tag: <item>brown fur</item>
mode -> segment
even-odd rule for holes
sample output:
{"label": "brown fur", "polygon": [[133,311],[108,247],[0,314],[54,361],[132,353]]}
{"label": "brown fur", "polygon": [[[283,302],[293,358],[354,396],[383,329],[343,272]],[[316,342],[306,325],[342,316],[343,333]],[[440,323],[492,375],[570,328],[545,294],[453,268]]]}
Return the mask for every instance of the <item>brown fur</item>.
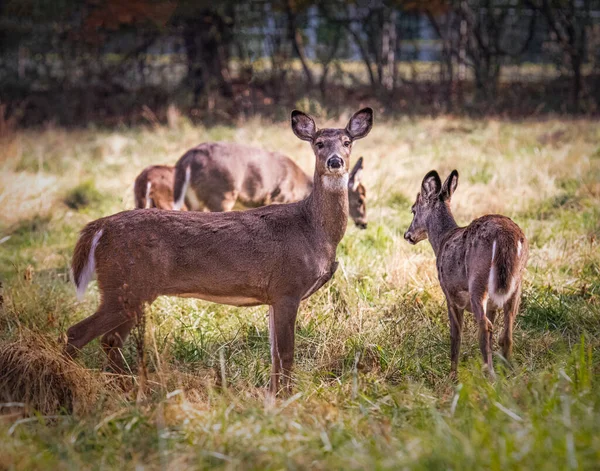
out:
{"label": "brown fur", "polygon": [[[173,192],[175,172],[174,167],[162,165],[154,165],[144,169],[135,180],[134,189],[134,193],[136,208],[141,209],[146,208],[173,209]],[[150,188],[148,193],[148,184],[150,184]],[[186,209],[185,205],[180,209]],[[148,195],[150,202],[146,199]]]}
{"label": "brown fur", "polygon": [[456,376],[464,309],[474,313],[479,325],[480,347],[486,367],[493,378],[494,374],[491,354],[493,322],[498,308],[503,308],[505,323],[501,341],[504,357],[510,359],[512,343],[512,328],[519,306],[522,278],[528,256],[528,243],[521,229],[509,218],[498,215],[487,215],[473,221],[468,227],[458,227],[450,209],[450,201],[458,181],[458,173],[454,170],[443,185],[437,173],[433,170],[424,177],[421,190],[412,209],[414,215],[412,223],[404,235],[405,239],[414,244],[428,237],[435,252],[439,281],[447,301],[451,330],[451,374]]}
{"label": "brown fur", "polygon": [[347,180],[352,142],[367,135],[372,125],[372,109],[356,112],[346,129],[331,129],[317,130],[312,119],[301,112],[292,112],[292,128],[298,137],[311,142],[316,159],[313,191],[302,201],[237,212],[218,212],[212,213],[141,210],[127,211],[92,222],[83,231],[75,251],[73,267],[76,282],[81,289],[80,273],[85,270],[93,237],[101,232],[94,255],[98,285],[102,301],[96,313],[68,329],[67,353],[73,354],[94,338],[103,335],[102,343],[115,369],[121,370],[122,366],[118,350],[142,313],[143,305],[152,303],[159,295],[193,297],[237,306],[269,305],[272,355],[273,365],[270,388],[271,393],[277,393],[281,379],[287,391],[291,388],[290,377],[293,360],[295,319],[300,301],[313,293],[331,278],[337,266],[336,249],[345,232],[348,212]]}
{"label": "brown fur", "polygon": [[[275,203],[289,203],[301,200],[308,196],[312,190],[313,182],[292,159],[282,154],[231,142],[209,142],[201,144],[185,153],[176,164],[175,182],[173,192],[175,202],[184,203],[192,210],[231,211],[237,202],[246,207],[258,207]],[[353,187],[349,188],[350,214],[358,227],[366,228],[365,190],[360,181],[360,174],[353,181]],[[362,168],[362,159],[350,174],[355,175]],[[186,174],[189,170],[190,179],[186,188]]]}

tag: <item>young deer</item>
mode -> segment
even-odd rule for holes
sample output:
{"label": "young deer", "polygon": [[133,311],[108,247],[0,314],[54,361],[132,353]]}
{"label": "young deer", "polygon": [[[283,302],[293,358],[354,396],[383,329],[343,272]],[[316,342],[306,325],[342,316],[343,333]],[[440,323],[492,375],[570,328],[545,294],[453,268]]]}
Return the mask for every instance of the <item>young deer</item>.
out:
{"label": "young deer", "polygon": [[[282,154],[240,144],[227,142],[207,142],[188,150],[175,165],[174,209],[179,209],[185,203],[191,210],[222,211],[231,211],[237,202],[247,207],[258,207],[275,203],[289,203],[302,200],[312,192],[313,182],[292,159]],[[349,209],[350,215],[358,227],[366,228],[365,190],[361,183],[362,157],[350,174],[348,191],[350,204]]]}
{"label": "young deer", "polygon": [[[134,188],[134,193],[136,208],[140,209],[145,208],[173,209],[173,191],[175,172],[175,168],[170,166],[160,165],[154,165],[146,168],[139,174],[135,181]],[[180,209],[186,209],[185,206]]]}
{"label": "young deer", "polygon": [[513,323],[520,304],[522,277],[528,257],[528,242],[520,228],[509,218],[498,215],[487,215],[477,219],[466,227],[458,227],[450,210],[450,201],[458,182],[458,172],[453,170],[443,185],[436,170],[429,172],[422,181],[421,189],[412,208],[413,220],[403,237],[413,245],[428,237],[435,254],[439,281],[447,301],[451,335],[451,376],[456,376],[462,330],[464,309],[474,313],[479,326],[479,341],[484,363],[491,377],[495,377],[492,359],[492,331],[497,309],[504,308],[504,328],[500,341],[504,357],[508,360],[511,356]]}
{"label": "young deer", "polygon": [[68,329],[66,351],[71,356],[96,337],[103,336],[101,341],[113,369],[121,372],[123,367],[119,350],[136,322],[143,313],[143,307],[162,295],[190,297],[237,306],[269,305],[269,323],[272,363],[270,393],[278,393],[280,379],[286,392],[291,390],[290,376],[293,362],[295,321],[300,302],[313,294],[332,277],[337,267],[336,250],[346,230],[348,210],[348,170],[353,142],[366,136],[372,127],[373,113],[369,107],[354,113],[345,129],[317,129],[312,118],[298,110],[291,113],[292,130],[299,138],[310,142],[316,158],[313,192],[303,201],[235,212],[192,212],[141,210],[126,211],[91,222],[83,230],[75,248],[72,263],[73,280],[81,297],[95,270],[102,301],[96,313]]}

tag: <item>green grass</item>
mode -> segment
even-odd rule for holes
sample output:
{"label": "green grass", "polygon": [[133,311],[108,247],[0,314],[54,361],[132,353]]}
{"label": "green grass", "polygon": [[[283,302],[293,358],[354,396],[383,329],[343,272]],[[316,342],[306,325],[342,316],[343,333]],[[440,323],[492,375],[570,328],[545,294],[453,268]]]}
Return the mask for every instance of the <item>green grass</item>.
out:
{"label": "green grass", "polygon": [[[597,469],[600,457],[600,209],[599,127],[593,121],[486,122],[440,118],[377,123],[373,131],[353,152],[364,157],[370,228],[362,232],[351,226],[337,251],[340,266],[333,280],[301,305],[297,326],[295,394],[272,405],[263,401],[270,370],[266,307],[234,308],[193,300],[160,297],[146,312],[145,353],[149,374],[146,395],[136,401],[137,387],[115,396],[99,390],[99,400],[87,413],[30,416],[24,423],[0,410],[0,469],[171,469],[216,467],[230,469]],[[287,125],[250,121],[239,127],[194,128],[184,121],[172,128],[19,132],[3,145],[0,167],[0,275],[1,279],[0,342],[14,341],[26,330],[54,340],[72,324],[93,313],[99,301],[94,281],[82,302],[77,301],[69,277],[69,261],[80,229],[89,221],[133,206],[133,180],[146,164],[173,163],[188,148],[205,140],[228,139],[287,152],[307,171],[312,171],[313,159],[308,145],[294,138]],[[498,380],[492,384],[483,376],[473,317],[467,314],[457,385],[449,381],[449,331],[444,299],[437,281],[434,257],[428,242],[412,247],[401,238],[411,219],[410,208],[424,174],[434,167],[444,175],[456,167],[461,175],[452,206],[460,224],[490,212],[509,215],[523,228],[532,246],[516,333],[512,368],[496,356]],[[97,340],[84,349],[79,364],[110,382]],[[565,129],[565,139],[552,145],[542,145],[538,138],[549,130]],[[136,341],[129,339],[123,353],[133,372],[137,372]]]}

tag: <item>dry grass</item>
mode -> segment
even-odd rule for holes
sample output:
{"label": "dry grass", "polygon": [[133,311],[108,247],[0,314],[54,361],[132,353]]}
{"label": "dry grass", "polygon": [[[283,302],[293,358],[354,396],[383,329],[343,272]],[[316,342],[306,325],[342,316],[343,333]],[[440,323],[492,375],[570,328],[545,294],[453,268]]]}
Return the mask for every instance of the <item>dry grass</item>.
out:
{"label": "dry grass", "polygon": [[53,415],[61,413],[71,413],[80,416],[96,409],[99,400],[115,394],[114,388],[109,387],[108,383],[95,372],[79,365],[64,356],[59,345],[38,333],[23,329],[15,339],[0,344],[0,402],[5,406],[3,412],[14,412],[16,408],[21,408],[24,416],[35,412],[44,415]]}

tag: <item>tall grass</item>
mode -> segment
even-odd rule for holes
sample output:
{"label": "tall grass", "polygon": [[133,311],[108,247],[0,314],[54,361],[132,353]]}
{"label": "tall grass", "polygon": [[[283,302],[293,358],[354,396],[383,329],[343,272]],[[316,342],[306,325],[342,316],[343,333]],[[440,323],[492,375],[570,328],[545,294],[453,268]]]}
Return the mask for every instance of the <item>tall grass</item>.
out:
{"label": "tall grass", "polygon": [[[350,226],[337,254],[341,265],[333,280],[301,305],[297,328],[295,395],[271,405],[264,403],[270,360],[265,307],[237,309],[195,300],[160,298],[148,309],[144,343],[148,375],[143,396],[135,382],[125,393],[112,394],[112,377],[101,373],[105,361],[97,341],[86,347],[74,373],[93,384],[91,408],[19,413],[19,406],[0,407],[0,461],[5,469],[58,468],[135,468],[320,469],[464,469],[594,469],[600,461],[600,390],[598,385],[600,332],[600,158],[600,128],[586,120],[530,122],[474,121],[443,118],[377,123],[371,135],[356,145],[354,156],[364,155],[370,227],[363,232]],[[93,282],[83,302],[77,302],[68,279],[69,260],[79,231],[91,219],[133,207],[133,178],[149,163],[173,163],[189,147],[205,140],[227,139],[284,151],[312,173],[313,158],[307,145],[294,139],[287,126],[252,121],[239,128],[196,128],[183,121],[175,128],[68,131],[54,129],[14,134],[0,163],[0,275],[3,281],[0,314],[0,341],[7,345],[33,334],[42,345],[59,337],[69,325],[93,313],[99,299]],[[461,176],[452,206],[460,224],[488,212],[505,213],[521,225],[531,242],[531,257],[525,280],[522,308],[515,329],[515,358],[511,367],[498,358],[499,379],[491,384],[481,372],[474,321],[467,316],[457,385],[449,381],[449,333],[445,303],[437,281],[433,252],[426,242],[412,248],[401,239],[411,217],[409,209],[424,174],[434,167],[444,174],[457,167]],[[123,352],[132,373],[138,372],[136,344],[131,338]]]}

